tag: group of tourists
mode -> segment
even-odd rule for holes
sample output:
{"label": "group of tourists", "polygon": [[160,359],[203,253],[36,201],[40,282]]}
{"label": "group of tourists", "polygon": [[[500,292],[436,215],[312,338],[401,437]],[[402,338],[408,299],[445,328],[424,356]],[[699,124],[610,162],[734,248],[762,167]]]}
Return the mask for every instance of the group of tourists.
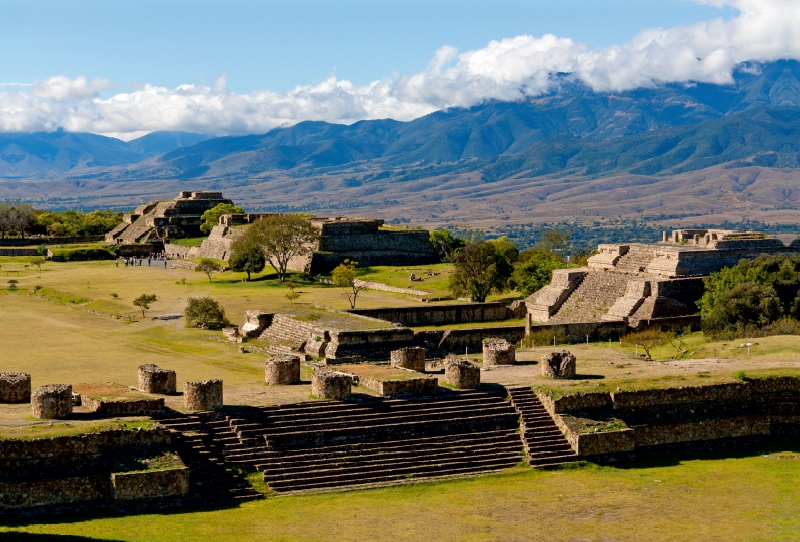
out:
{"label": "group of tourists", "polygon": [[139,258],[135,257],[125,258],[118,257],[115,261],[115,266],[120,267],[121,261],[124,267],[135,266],[142,266],[145,261],[147,262],[147,266],[152,266],[153,263],[163,261],[164,267],[166,270],[168,263],[166,252],[161,252],[157,253],[152,253],[146,258]]}

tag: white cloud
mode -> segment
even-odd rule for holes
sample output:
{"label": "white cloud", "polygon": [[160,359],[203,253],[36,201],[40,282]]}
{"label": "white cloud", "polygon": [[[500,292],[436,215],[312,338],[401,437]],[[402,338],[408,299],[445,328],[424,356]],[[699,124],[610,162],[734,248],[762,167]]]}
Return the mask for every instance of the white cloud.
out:
{"label": "white cloud", "polygon": [[598,91],[621,91],[668,82],[695,82],[730,83],[733,67],[744,61],[770,61],[784,58],[800,59],[800,34],[792,30],[800,25],[800,2],[793,0],[695,0],[718,8],[726,5],[738,10],[738,14],[727,22],[720,18],[688,26],[646,29],[623,45],[598,49],[551,35],[535,37],[525,35],[491,42],[484,48],[461,53],[448,45],[437,50],[425,70],[414,74],[378,80],[362,87],[331,76],[317,83],[299,86],[286,93],[259,91],[242,94],[228,91],[224,72],[210,85],[183,85],[175,89],[146,85],[101,100],[100,93],[113,87],[108,80],[56,76],[36,84],[28,93],[18,89],[0,93],[0,131],[23,131],[63,129],[109,134],[124,138],[152,130],[183,130],[224,134],[257,133],[307,119],[346,123],[373,118],[409,120],[445,107],[474,105],[490,99],[508,101],[541,95],[553,89],[553,73],[566,71]]}

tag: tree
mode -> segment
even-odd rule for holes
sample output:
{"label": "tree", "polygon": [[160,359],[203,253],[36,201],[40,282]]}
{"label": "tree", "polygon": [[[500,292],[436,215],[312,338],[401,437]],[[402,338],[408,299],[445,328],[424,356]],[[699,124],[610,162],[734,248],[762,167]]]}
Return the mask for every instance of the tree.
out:
{"label": "tree", "polygon": [[219,224],[219,220],[222,215],[229,214],[239,214],[244,213],[244,208],[231,204],[222,203],[217,205],[211,209],[207,210],[202,214],[201,219],[203,222],[200,227],[201,231],[204,233],[209,234],[214,227]]}
{"label": "tree", "polygon": [[357,270],[358,262],[345,259],[342,263],[333,270],[331,275],[334,284],[340,287],[343,291],[349,302],[352,309],[355,308],[358,295],[361,291],[366,291],[367,287],[359,284],[357,281]]}
{"label": "tree", "polygon": [[262,249],[268,262],[277,270],[280,282],[284,282],[289,261],[293,258],[310,253],[319,245],[320,235],[318,229],[305,218],[295,215],[271,215],[257,221],[250,226],[246,235]]}
{"label": "tree", "polygon": [[204,273],[208,276],[209,282],[212,282],[212,275],[220,271],[220,269],[216,262],[212,259],[206,258],[202,258],[199,263],[195,269],[195,271]]}
{"label": "tree", "polygon": [[264,253],[258,245],[253,241],[251,237],[245,235],[233,242],[229,259],[229,264],[234,272],[247,272],[247,281],[251,281],[251,273],[257,273],[262,272],[266,265],[266,261]]}
{"label": "tree", "polygon": [[302,285],[298,283],[290,281],[286,281],[284,284],[291,291],[284,296],[292,303],[300,296],[301,293],[294,291]]}
{"label": "tree", "polygon": [[41,268],[46,262],[45,258],[40,257],[36,257],[31,260],[31,264],[37,267],[38,271],[41,272]]}
{"label": "tree", "polygon": [[511,276],[510,284],[527,297],[552,282],[552,270],[566,268],[566,264],[559,256],[551,252],[538,248],[531,248],[522,252]]}
{"label": "tree", "polygon": [[456,253],[462,249],[466,244],[464,240],[451,235],[450,231],[446,229],[437,229],[430,232],[430,241],[439,254],[442,261],[448,262],[452,260]]}
{"label": "tree", "polygon": [[202,297],[198,298],[190,298],[188,299],[184,314],[188,325],[192,325],[203,328],[216,329],[229,325],[224,310],[217,301],[209,297]]}
{"label": "tree", "polygon": [[539,231],[540,239],[535,247],[554,253],[566,261],[566,254],[571,247],[570,240],[572,236],[572,232],[568,228],[561,229],[556,227],[551,229],[544,229]]}
{"label": "tree", "polygon": [[640,346],[644,350],[647,361],[652,359],[651,350],[666,343],[669,338],[664,332],[657,328],[648,328],[643,330],[627,334],[624,339],[629,345]]}
{"label": "tree", "polygon": [[468,295],[475,301],[484,302],[489,294],[493,292],[501,292],[505,290],[512,272],[512,262],[508,260],[509,252],[502,244],[489,241],[478,241],[469,244],[453,258],[454,272],[449,281],[451,292],[458,297]]}
{"label": "tree", "polygon": [[145,311],[149,309],[151,304],[157,301],[157,296],[154,294],[145,294],[143,293],[133,301],[133,304],[141,309],[143,318],[145,317]]}

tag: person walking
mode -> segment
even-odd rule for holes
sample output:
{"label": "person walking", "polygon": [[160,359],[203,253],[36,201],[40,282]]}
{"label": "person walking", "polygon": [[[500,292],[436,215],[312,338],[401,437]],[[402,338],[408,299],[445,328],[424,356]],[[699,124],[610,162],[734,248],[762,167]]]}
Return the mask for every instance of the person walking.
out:
{"label": "person walking", "polygon": [[168,263],[166,258],[164,258],[164,268],[167,269],[167,263]]}
{"label": "person walking", "polygon": [[119,265],[119,258],[115,258],[115,265],[118,269]]}

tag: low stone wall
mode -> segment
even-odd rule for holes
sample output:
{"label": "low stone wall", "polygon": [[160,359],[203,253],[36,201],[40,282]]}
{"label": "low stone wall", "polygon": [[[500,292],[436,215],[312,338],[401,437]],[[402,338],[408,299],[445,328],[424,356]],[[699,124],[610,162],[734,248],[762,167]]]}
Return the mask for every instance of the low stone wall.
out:
{"label": "low stone wall", "polygon": [[347,311],[352,313],[388,321],[400,323],[407,326],[420,326],[454,324],[476,322],[485,322],[506,320],[514,317],[513,311],[504,304],[496,302],[477,303],[431,306],[419,306],[371,309],[358,309]]}
{"label": "low stone wall", "polygon": [[54,479],[50,479],[16,482],[0,482],[0,509],[27,508],[46,505],[75,503],[89,501],[103,500],[109,498],[109,482],[107,476],[99,475]]}
{"label": "low stone wall", "polygon": [[525,326],[509,326],[507,327],[496,327],[474,328],[420,331],[414,332],[414,338],[419,344],[424,345],[429,355],[455,352],[460,354],[464,352],[466,347],[473,352],[482,351],[483,340],[490,337],[494,337],[504,339],[512,343],[518,343],[525,335]]}
{"label": "low stone wall", "polygon": [[578,394],[565,396],[552,400],[553,408],[553,413],[585,412],[600,409],[610,409],[612,405],[611,395],[608,393],[582,393]]}
{"label": "low stone wall", "polygon": [[386,328],[388,329],[330,331],[330,342],[325,349],[325,357],[333,359],[344,357],[350,357],[359,356],[363,358],[376,360],[389,359],[391,351],[401,348],[415,345],[413,331],[407,328]]}
{"label": "low stone wall", "polygon": [[403,368],[419,372],[424,373],[425,369],[425,349],[420,347],[410,347],[391,351],[390,356],[391,366],[395,368]]}
{"label": "low stone wall", "polygon": [[170,243],[166,243],[164,246],[164,251],[169,257],[173,257],[187,259],[198,257],[199,247],[188,247]]}
{"label": "low stone wall", "polygon": [[385,381],[363,376],[358,376],[358,383],[384,396],[413,395],[425,395],[435,393],[438,388],[438,378],[423,376],[419,378],[404,380],[389,380]]}
{"label": "low stone wall", "polygon": [[112,417],[124,415],[154,415],[163,412],[164,408],[164,398],[150,399],[125,399],[111,400],[93,399],[89,396],[85,394],[81,394],[81,405],[101,416],[108,417]]}
{"label": "low stone wall", "polygon": [[36,248],[10,248],[0,247],[0,257],[34,257],[38,256],[38,252]]}
{"label": "low stone wall", "polygon": [[124,473],[112,473],[111,478],[112,498],[116,501],[120,501],[187,494],[189,490],[189,469],[184,467],[177,469],[172,469]]}

